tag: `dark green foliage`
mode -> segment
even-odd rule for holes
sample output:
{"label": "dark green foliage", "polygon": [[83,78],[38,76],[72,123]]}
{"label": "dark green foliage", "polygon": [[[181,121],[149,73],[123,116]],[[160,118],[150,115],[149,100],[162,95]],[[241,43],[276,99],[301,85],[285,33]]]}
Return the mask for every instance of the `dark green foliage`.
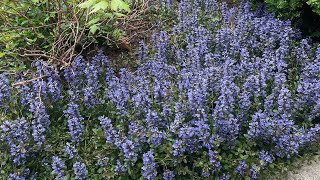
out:
{"label": "dark green foliage", "polygon": [[290,19],[295,27],[301,30],[303,37],[311,37],[315,41],[320,41],[320,0],[256,0],[257,4],[263,2],[266,4],[268,11],[275,13],[279,17],[283,19]]}
{"label": "dark green foliage", "polygon": [[299,9],[301,9],[303,5],[303,1],[301,0],[264,0],[267,5],[269,10],[276,13],[281,17],[288,18],[292,19],[291,18],[297,17],[301,14],[300,13]]}

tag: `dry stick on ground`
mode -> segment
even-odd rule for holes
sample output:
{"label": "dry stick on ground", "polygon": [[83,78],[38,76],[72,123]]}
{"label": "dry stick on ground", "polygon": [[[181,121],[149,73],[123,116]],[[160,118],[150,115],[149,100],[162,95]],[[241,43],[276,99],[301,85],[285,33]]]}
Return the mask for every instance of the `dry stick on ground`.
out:
{"label": "dry stick on ground", "polygon": [[41,57],[45,57],[49,59],[58,60],[56,57],[51,56],[44,53],[34,53],[30,54],[26,53],[19,56],[26,57],[36,57],[34,56]]}
{"label": "dry stick on ground", "polygon": [[[71,23],[70,27],[64,30],[57,36],[55,37],[59,37],[54,41],[52,48],[49,53],[51,57],[55,56],[58,58],[51,58],[50,59],[55,61],[54,65],[55,64],[59,62],[60,63],[65,67],[69,66],[72,60],[72,59],[75,55],[75,48],[83,36],[86,26],[84,25],[81,31],[80,30],[80,23],[79,18],[80,20],[84,13],[85,12],[80,10],[76,12],[73,12],[72,17],[73,15],[73,21],[69,22]],[[88,22],[89,16],[89,12],[87,11],[85,19],[85,24]],[[61,23],[58,23],[58,29],[61,30],[60,24],[63,22],[59,22]],[[69,30],[72,30],[71,34],[68,33]],[[72,44],[71,40],[73,39],[75,40]],[[77,16],[80,14],[80,17]],[[59,20],[62,21],[62,19]],[[66,50],[63,49],[68,49]]]}
{"label": "dry stick on ground", "polygon": [[36,77],[28,80],[19,82],[12,84],[12,86],[18,86],[26,84],[31,82],[35,80],[41,79],[47,76],[48,75],[44,75],[42,76]]}
{"label": "dry stick on ground", "polygon": [[80,24],[79,20],[76,15],[77,14],[80,12],[74,13],[74,17],[76,22],[75,21],[76,27],[76,31],[75,33],[73,27],[72,29],[72,33],[75,38],[75,40],[71,47],[61,56],[60,61],[68,66],[69,66],[72,60],[72,59],[75,55],[75,48],[76,46],[80,41],[85,31],[87,22],[88,22],[89,18],[89,11],[87,10],[85,18],[85,24],[82,29],[79,35],[79,28]]}
{"label": "dry stick on ground", "polygon": [[[80,24],[79,26],[80,23],[78,18],[77,17],[76,13],[74,13],[75,25],[76,32],[74,34],[74,29],[72,29],[73,33],[75,37],[75,41],[73,45],[69,48],[71,48],[71,51],[69,55],[68,62],[69,63],[71,62],[74,55],[75,47],[77,43],[81,40],[82,34],[82,32],[79,37],[79,28]],[[88,13],[87,14],[85,23],[87,23]],[[85,24],[82,30],[84,31],[85,29]],[[80,17],[81,19],[81,16]]]}

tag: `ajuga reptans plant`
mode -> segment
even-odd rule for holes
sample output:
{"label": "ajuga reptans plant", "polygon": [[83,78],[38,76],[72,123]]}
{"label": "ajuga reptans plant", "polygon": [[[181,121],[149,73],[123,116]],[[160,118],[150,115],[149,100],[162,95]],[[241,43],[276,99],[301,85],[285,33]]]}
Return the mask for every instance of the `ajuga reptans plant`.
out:
{"label": "ajuga reptans plant", "polygon": [[12,179],[34,178],[63,179],[67,178],[84,179],[112,179],[120,177],[127,179],[188,179],[192,177],[214,179],[256,179],[263,170],[278,159],[288,159],[319,141],[320,127],[318,123],[320,116],[320,48],[310,43],[308,39],[301,39],[299,33],[291,28],[290,21],[282,21],[260,9],[255,12],[250,12],[250,5],[245,3],[230,9],[226,5],[210,0],[182,0],[179,4],[177,14],[178,22],[170,33],[160,30],[154,35],[153,48],[147,49],[144,43],[140,43],[139,66],[134,72],[123,69],[116,73],[109,64],[107,56],[99,53],[89,61],[79,55],[70,67],[60,74],[55,73],[54,69],[41,60],[35,64],[37,70],[32,82],[11,86],[10,83],[24,81],[23,76],[9,77],[2,74],[0,80],[1,124],[0,129],[1,179]]}

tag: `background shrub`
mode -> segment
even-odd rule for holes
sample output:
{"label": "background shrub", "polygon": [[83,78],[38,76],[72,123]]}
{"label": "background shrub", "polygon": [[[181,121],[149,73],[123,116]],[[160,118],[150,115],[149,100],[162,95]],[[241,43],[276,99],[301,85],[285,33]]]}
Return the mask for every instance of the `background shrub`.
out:
{"label": "background shrub", "polygon": [[33,64],[36,71],[33,79],[27,80],[19,74],[10,78],[2,74],[0,80],[1,123],[0,127],[1,179],[13,178],[66,179],[112,179],[116,178],[131,179],[190,179],[194,178],[223,179],[256,179],[265,168],[282,159],[289,159],[318,143],[320,127],[318,123],[320,108],[319,98],[320,48],[301,38],[291,26],[290,21],[282,21],[260,9],[255,12],[250,12],[250,5],[245,3],[230,9],[225,5],[211,0],[182,0],[179,4],[177,13],[178,21],[171,33],[160,31],[154,34],[152,49],[147,49],[144,43],[140,44],[139,58],[140,64],[136,71],[130,72],[126,68],[116,73],[109,63],[108,58],[101,53],[89,60],[79,56],[72,62],[72,66],[65,69],[62,74],[57,74],[52,67],[41,60]]}
{"label": "background shrub", "polygon": [[311,37],[315,41],[319,41],[320,33],[320,2],[317,0],[266,0],[262,1],[254,1],[257,2],[265,2],[266,5],[269,11],[277,14],[280,18],[284,19],[288,19],[292,20],[294,26],[299,29],[305,37]]}
{"label": "background shrub", "polygon": [[115,25],[121,18],[125,18],[127,14],[131,11],[129,5],[134,1],[110,0],[92,1],[72,0],[37,0],[33,1],[27,0],[17,1],[3,0],[0,5],[0,64],[2,71],[19,70],[31,64],[25,61],[41,58],[49,61],[57,66],[67,66],[75,56],[93,44],[102,44],[98,37],[104,37],[104,44],[116,44],[125,35],[123,31]]}

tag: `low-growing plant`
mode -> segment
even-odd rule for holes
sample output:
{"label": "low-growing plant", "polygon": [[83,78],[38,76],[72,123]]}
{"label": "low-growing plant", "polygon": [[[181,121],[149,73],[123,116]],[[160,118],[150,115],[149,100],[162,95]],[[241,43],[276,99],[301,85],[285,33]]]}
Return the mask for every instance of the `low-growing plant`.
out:
{"label": "low-growing plant", "polygon": [[225,5],[211,0],[182,0],[177,11],[178,21],[171,35],[164,31],[157,32],[154,36],[153,48],[148,50],[144,43],[140,44],[139,59],[140,65],[134,73],[124,69],[116,73],[108,62],[108,58],[101,53],[88,61],[79,55],[72,63],[72,67],[66,68],[62,74],[57,74],[52,67],[41,61],[34,64],[37,70],[33,79],[25,79],[20,75],[9,78],[4,75],[0,75],[1,131],[0,141],[1,165],[0,178],[5,179],[33,178],[40,179],[226,179],[255,179],[267,166],[271,167],[275,161],[289,159],[318,142],[320,130],[318,122],[320,111],[319,95],[320,97],[320,47],[315,47],[306,40],[299,38],[299,33],[293,30],[289,21],[282,21],[264,11],[250,12],[250,5],[246,3],[230,9]]}

